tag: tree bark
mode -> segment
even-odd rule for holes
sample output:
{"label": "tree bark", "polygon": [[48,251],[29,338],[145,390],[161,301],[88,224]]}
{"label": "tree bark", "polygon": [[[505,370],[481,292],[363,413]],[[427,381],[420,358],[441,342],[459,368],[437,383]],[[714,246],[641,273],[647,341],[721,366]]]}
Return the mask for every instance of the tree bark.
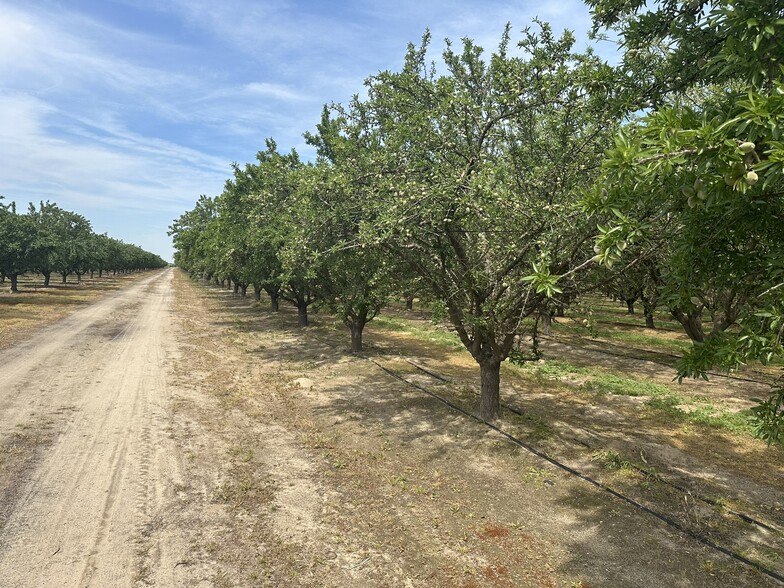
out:
{"label": "tree bark", "polygon": [[625,301],[627,308],[627,314],[635,314],[634,305],[636,299],[625,299]]}
{"label": "tree bark", "polygon": [[363,343],[362,339],[364,324],[360,325],[356,324],[351,326],[351,353],[358,353],[362,352],[363,348]]}
{"label": "tree bark", "polygon": [[240,284],[240,293],[242,297],[246,297],[247,295],[247,291],[248,285],[246,284]]}
{"label": "tree bark", "polygon": [[301,299],[297,299],[298,319],[298,325],[302,327],[308,327],[308,314],[307,309],[308,305],[307,302]]}
{"label": "tree bark", "polygon": [[551,314],[547,311],[540,313],[541,325],[541,332],[543,335],[550,336],[552,333],[552,319]]}
{"label": "tree bark", "polygon": [[655,329],[656,329],[653,313],[646,309],[645,310],[645,314],[646,328]]}
{"label": "tree bark", "polygon": [[[239,294],[240,286],[240,284],[236,282],[234,282],[233,289],[233,294],[235,295]],[[231,285],[231,280],[230,283]]]}
{"label": "tree bark", "polygon": [[259,286],[254,285],[254,299],[257,303],[258,302],[260,301],[262,288]]}
{"label": "tree bark", "polygon": [[51,276],[51,272],[43,272],[44,280],[44,287],[49,287],[50,283]]}
{"label": "tree bark", "polygon": [[12,293],[18,293],[18,274],[13,273],[8,275],[8,276],[10,280],[10,287],[9,292]]}
{"label": "tree bark", "polygon": [[363,339],[362,341],[364,327],[367,323],[367,317],[368,313],[366,309],[356,316],[348,318],[346,321],[351,333],[351,353],[360,353],[363,349]]}
{"label": "tree bark", "polygon": [[743,299],[736,296],[734,292],[730,290],[724,290],[719,295],[717,302],[717,308],[713,314],[711,335],[722,333],[736,322],[738,318]]}
{"label": "tree bark", "polygon": [[496,420],[499,414],[500,406],[500,367],[501,363],[499,359],[493,357],[483,360],[480,364],[481,394],[480,403],[480,418],[489,422]]}
{"label": "tree bark", "polygon": [[406,310],[408,311],[412,311],[413,309],[413,304],[414,298],[413,294],[408,294],[405,296]]}
{"label": "tree bark", "polygon": [[271,312],[278,312],[279,310],[280,288],[268,287],[270,288],[264,288],[270,298],[271,304]]}
{"label": "tree bark", "polygon": [[62,277],[62,284],[66,284],[67,283],[67,279],[68,273],[66,272],[60,272],[60,273]]}
{"label": "tree bark", "polygon": [[704,343],[705,337],[702,326],[702,307],[692,311],[684,312],[679,308],[671,309],[672,315],[682,326],[687,334],[693,342]]}

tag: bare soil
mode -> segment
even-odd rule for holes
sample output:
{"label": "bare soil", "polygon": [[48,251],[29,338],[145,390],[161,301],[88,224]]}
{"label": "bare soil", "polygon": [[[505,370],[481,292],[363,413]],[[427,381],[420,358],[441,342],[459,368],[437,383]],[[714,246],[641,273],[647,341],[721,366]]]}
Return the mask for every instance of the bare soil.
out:
{"label": "bare soil", "polygon": [[[198,286],[174,269],[145,278],[29,337],[26,342],[0,352],[4,386],[0,398],[0,577],[7,586],[246,586],[422,587],[781,586],[776,580],[712,548],[637,507],[527,451],[489,427],[450,408],[422,390],[433,392],[468,412],[475,408],[478,371],[465,354],[422,343],[413,336],[369,326],[365,356],[347,353],[348,335],[323,316],[314,317],[314,328],[297,329],[295,313],[286,308],[276,315],[228,292]],[[783,574],[784,482],[781,451],[745,437],[673,421],[645,407],[640,398],[587,395],[568,382],[543,382],[509,368],[504,375],[502,399],[521,413],[505,410],[497,426],[538,450],[650,508],[689,532]],[[590,457],[600,450],[612,450],[640,468],[608,469]],[[738,520],[735,510],[765,523],[765,527]],[[622,370],[655,369],[632,362]]]}

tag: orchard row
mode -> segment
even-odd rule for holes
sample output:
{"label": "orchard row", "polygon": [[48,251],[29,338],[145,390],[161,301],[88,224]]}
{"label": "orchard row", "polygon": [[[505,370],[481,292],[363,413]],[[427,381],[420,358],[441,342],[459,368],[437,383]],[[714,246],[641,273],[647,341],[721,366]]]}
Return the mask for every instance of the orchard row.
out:
{"label": "orchard row", "polygon": [[[367,79],[362,98],[326,107],[315,131],[304,135],[317,152],[315,162],[303,162],[295,151],[281,152],[271,139],[253,164],[237,165],[219,197],[203,197],[172,225],[177,264],[199,277],[225,279],[270,295],[274,309],[281,298],[297,306],[303,326],[311,303],[329,307],[349,328],[353,351],[361,350],[363,328],[392,296],[425,296],[446,317],[481,369],[480,415],[490,421],[499,414],[500,364],[534,335],[540,321],[594,289],[642,300],[651,328],[656,307],[667,308],[696,344],[679,364],[680,376],[701,376],[715,364],[731,368],[751,360],[768,361],[782,352],[784,304],[784,146],[780,136],[784,115],[784,27],[779,0],[663,2],[650,6],[616,0],[591,0],[597,33],[609,28],[625,41],[619,65],[610,66],[591,51],[577,52],[572,34],[554,35],[549,26],[538,22],[515,39],[508,28],[492,56],[467,39],[458,49],[448,42],[439,62],[431,61],[429,35],[408,48],[401,71],[383,71]],[[782,437],[784,393],[777,386],[760,409],[761,434],[772,440]]]}
{"label": "orchard row", "polygon": [[33,272],[43,275],[43,286],[49,286],[52,273],[59,274],[64,284],[70,274],[76,275],[78,282],[86,272],[122,272],[165,267],[167,263],[157,255],[148,252],[135,245],[125,243],[102,234],[94,233],[89,221],[79,214],[61,209],[55,204],[43,203],[37,208],[31,204],[27,213],[18,213],[14,203],[4,205],[0,201],[0,275],[10,280],[10,292],[18,292],[17,282],[20,275]]}

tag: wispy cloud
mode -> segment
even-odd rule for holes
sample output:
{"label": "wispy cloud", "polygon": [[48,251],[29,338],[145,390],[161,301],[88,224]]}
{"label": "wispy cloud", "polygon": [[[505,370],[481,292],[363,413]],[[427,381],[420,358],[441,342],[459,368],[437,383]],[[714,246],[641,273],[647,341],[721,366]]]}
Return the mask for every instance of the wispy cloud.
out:
{"label": "wispy cloud", "polygon": [[[40,99],[16,95],[0,95],[0,149],[11,156],[0,159],[0,188],[6,197],[28,200],[49,199],[75,206],[82,205],[123,209],[151,209],[169,212],[186,203],[206,187],[219,189],[227,171],[225,161],[164,140],[138,136],[115,123],[101,125],[72,118],[67,126],[62,120],[70,118]],[[50,131],[51,121],[71,132],[67,135],[54,136]],[[35,184],[30,183],[30,171],[35,173]]]}
{"label": "wispy cloud", "polygon": [[218,194],[230,172],[229,163],[251,161],[266,137],[274,137],[282,149],[296,148],[307,157],[313,149],[303,143],[302,132],[315,129],[323,103],[348,101],[354,93],[362,93],[364,79],[382,70],[401,66],[408,41],[418,42],[426,27],[433,31],[433,58],[443,47],[443,38],[471,37],[489,52],[495,49],[507,20],[519,31],[536,16],[553,21],[555,29],[587,30],[588,12],[577,0],[562,0],[538,3],[489,1],[353,0],[337,3],[300,0],[107,0],[101,3],[0,0],[0,194],[19,200],[49,199],[103,222],[105,229],[131,239],[133,232],[171,254],[165,238],[151,238],[150,227],[165,227],[201,194]]}

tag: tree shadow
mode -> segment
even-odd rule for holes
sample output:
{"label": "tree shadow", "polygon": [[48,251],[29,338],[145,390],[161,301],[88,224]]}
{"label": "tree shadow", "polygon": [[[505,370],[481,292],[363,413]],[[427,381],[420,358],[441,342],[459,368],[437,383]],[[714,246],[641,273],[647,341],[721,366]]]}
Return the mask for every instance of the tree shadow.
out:
{"label": "tree shadow", "polygon": [[558,512],[565,529],[564,542],[569,554],[560,567],[571,574],[578,569],[587,586],[639,586],[669,588],[673,586],[696,587],[740,586],[758,588],[780,586],[773,578],[761,574],[756,569],[704,544],[653,515],[586,482],[567,480],[567,476],[555,474],[553,487],[549,489]]}
{"label": "tree shadow", "polygon": [[[350,434],[382,434],[400,445],[415,446],[422,463],[437,464],[461,455],[466,461],[458,464],[466,477],[476,477],[486,503],[478,507],[489,516],[501,516],[495,503],[510,500],[503,494],[505,486],[492,484],[494,472],[478,473],[471,462],[492,459],[491,440],[504,446],[503,455],[508,457],[511,445],[480,423],[458,413],[426,393],[394,378],[372,362],[387,366],[473,412],[479,371],[470,358],[454,361],[455,352],[383,329],[370,329],[366,340],[367,350],[361,357],[348,352],[348,331],[335,326],[333,318],[325,314],[312,314],[312,327],[298,328],[296,310],[283,304],[278,314],[228,291],[208,290],[236,318],[214,317],[212,324],[259,334],[256,345],[243,351],[259,362],[282,363],[294,386],[290,392],[307,399],[308,410],[321,425],[346,423],[357,424]],[[557,519],[558,545],[567,551],[558,568],[565,577],[580,576],[582,586],[775,586],[768,579],[704,546],[610,494],[535,458],[519,457],[502,463],[534,463],[535,480],[524,483],[510,475],[515,493],[538,503],[540,511],[530,522],[547,526],[547,518]],[[631,420],[629,411],[639,410],[643,399],[623,396],[608,398],[595,405],[561,383],[551,384],[504,375],[501,400],[515,406],[522,415],[505,411],[499,425],[527,435],[526,440],[547,453],[589,456],[591,451],[571,440],[580,436],[596,448],[617,448],[635,453],[644,447],[649,458],[661,472],[676,473],[667,466],[676,465],[681,478],[698,478],[700,463],[672,462],[674,449],[655,457],[653,450],[666,442],[678,449],[696,443],[693,432],[671,430],[664,441],[658,422]],[[736,462],[750,457],[749,448],[741,441],[726,437],[722,452]],[[410,357],[444,378],[430,376],[405,361]],[[725,484],[728,491],[734,486],[730,476],[712,482]],[[319,377],[330,370],[330,377]]]}

